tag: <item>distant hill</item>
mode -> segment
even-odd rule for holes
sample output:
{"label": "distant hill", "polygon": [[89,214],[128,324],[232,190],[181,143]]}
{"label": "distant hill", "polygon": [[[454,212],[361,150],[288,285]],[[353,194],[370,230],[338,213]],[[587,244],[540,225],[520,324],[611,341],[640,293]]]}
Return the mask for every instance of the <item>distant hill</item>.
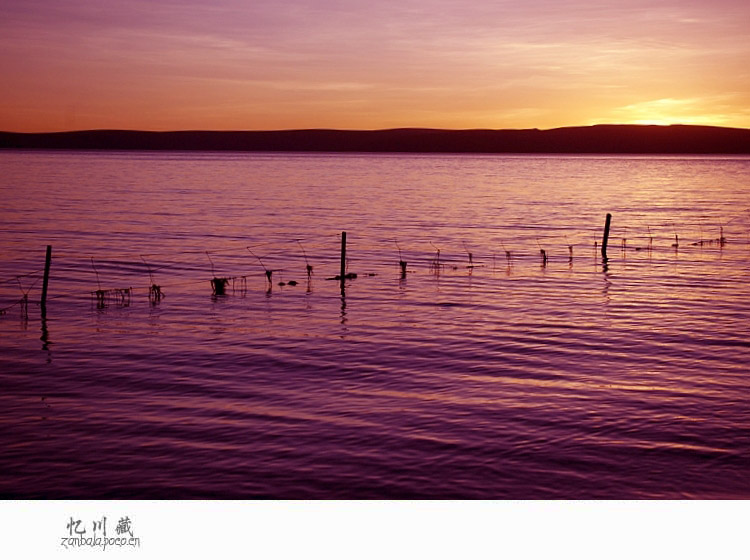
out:
{"label": "distant hill", "polygon": [[641,125],[596,125],[585,127],[570,127],[547,130],[530,129],[516,130],[484,130],[398,129],[366,131],[315,129],[306,130],[256,131],[186,131],[160,132],[117,130],[99,130],[47,133],[24,133],[0,132],[0,149],[129,150],[176,150],[353,152],[474,153],[574,153],[685,154],[750,154],[750,129],[745,129],[684,125],[659,126]]}

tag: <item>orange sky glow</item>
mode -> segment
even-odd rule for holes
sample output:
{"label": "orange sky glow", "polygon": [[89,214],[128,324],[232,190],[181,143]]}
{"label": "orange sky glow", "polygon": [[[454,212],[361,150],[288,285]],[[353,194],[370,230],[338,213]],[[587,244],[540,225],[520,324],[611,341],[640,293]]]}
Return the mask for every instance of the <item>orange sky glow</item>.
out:
{"label": "orange sky glow", "polygon": [[373,129],[403,127],[471,128],[547,128],[605,123],[696,124],[750,128],[750,3],[745,0],[620,0],[547,0],[509,1],[387,0],[365,3],[336,0],[217,0],[211,3],[194,1],[30,0],[23,2],[0,0],[0,68],[3,77],[0,101],[0,130],[25,132],[107,128],[157,130],[247,130],[309,128]]}

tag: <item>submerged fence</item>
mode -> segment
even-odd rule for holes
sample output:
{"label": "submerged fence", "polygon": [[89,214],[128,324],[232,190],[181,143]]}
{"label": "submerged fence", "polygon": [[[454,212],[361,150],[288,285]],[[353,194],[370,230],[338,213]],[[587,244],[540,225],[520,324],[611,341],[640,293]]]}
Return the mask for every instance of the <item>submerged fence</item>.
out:
{"label": "submerged fence", "polygon": [[[141,254],[138,261],[117,261],[120,267],[143,278],[147,273],[149,280],[147,289],[142,289],[152,304],[164,299],[169,288],[190,285],[205,285],[215,297],[227,296],[229,292],[247,291],[249,279],[261,278],[269,290],[273,285],[296,286],[300,281],[280,279],[281,273],[290,273],[289,269],[272,267],[273,256],[256,254],[267,244],[260,243],[237,249],[201,250],[182,251],[178,253],[194,257],[205,256],[204,266],[210,267],[211,277],[169,284],[157,282],[155,274],[175,267],[169,264],[156,265],[148,260],[155,254]],[[421,266],[437,276],[447,269],[457,270],[462,267],[471,270],[486,266],[491,261],[494,269],[499,262],[510,268],[517,262],[534,260],[544,269],[552,262],[564,262],[572,266],[581,244],[569,243],[567,239],[554,245],[554,252],[550,250],[549,237],[542,240],[536,237],[537,250],[518,250],[501,241],[498,251],[478,253],[471,250],[465,241],[461,242],[463,253],[445,253],[432,241],[427,241],[431,248],[407,258],[397,239],[392,239],[394,259],[376,264],[396,267],[398,278],[402,280]],[[603,230],[588,247],[593,249],[593,256],[606,272],[611,254],[617,252],[624,257],[628,251],[652,253],[658,251],[677,254],[681,251],[710,246],[722,249],[730,242],[724,235],[724,225],[719,225],[713,235],[705,235],[701,226],[699,238],[686,241],[680,239],[676,227],[672,237],[659,236],[657,244],[650,226],[638,235],[627,237],[628,228],[621,228],[620,242],[614,250],[610,240],[612,229],[612,215],[607,213]],[[319,262],[326,267],[338,266],[338,273],[322,278],[338,283],[343,295],[347,280],[355,280],[359,274],[348,271],[352,253],[347,253],[347,231],[342,231],[337,237],[339,248],[338,259],[331,254],[309,256],[302,239],[297,238],[287,241],[296,247],[292,256],[299,264],[294,273],[310,281]],[[0,281],[0,285],[17,284],[21,293],[19,298],[0,308],[0,316],[17,306],[27,315],[31,292],[41,285],[38,302],[42,318],[46,318],[48,298],[64,297],[60,294],[49,297],[50,276],[53,260],[53,247],[48,245],[43,268]],[[106,287],[102,285],[97,259],[92,256],[64,255],[65,260],[75,259],[76,264],[67,263],[66,268],[81,271],[84,260],[88,260],[88,272],[94,275],[97,285],[87,293],[99,309],[113,305],[127,307],[138,290],[131,287]],[[213,256],[241,251],[257,270],[244,274],[217,274]],[[746,239],[734,239],[732,243],[750,244],[750,230]],[[190,272],[206,269],[195,267]]]}

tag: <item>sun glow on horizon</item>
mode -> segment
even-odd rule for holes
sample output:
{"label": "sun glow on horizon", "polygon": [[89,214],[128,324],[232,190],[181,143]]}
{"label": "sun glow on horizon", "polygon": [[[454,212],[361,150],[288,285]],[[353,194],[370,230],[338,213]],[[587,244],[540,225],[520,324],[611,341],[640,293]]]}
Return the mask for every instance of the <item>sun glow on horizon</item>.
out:
{"label": "sun glow on horizon", "polygon": [[[732,122],[743,122],[743,117],[741,112],[733,114],[729,112],[731,106],[724,95],[724,98],[702,99],[698,98],[684,99],[667,98],[632,104],[618,108],[613,111],[613,116],[619,123],[626,124],[659,125],[667,126],[676,124],[693,125],[730,126]],[[590,124],[597,124],[601,121],[594,121]]]}
{"label": "sun glow on horizon", "polygon": [[685,124],[678,122],[672,122],[665,120],[661,120],[651,119],[653,120],[645,119],[639,119],[641,120],[636,120],[631,123],[624,123],[626,124],[649,125],[664,126],[668,126],[674,124]]}

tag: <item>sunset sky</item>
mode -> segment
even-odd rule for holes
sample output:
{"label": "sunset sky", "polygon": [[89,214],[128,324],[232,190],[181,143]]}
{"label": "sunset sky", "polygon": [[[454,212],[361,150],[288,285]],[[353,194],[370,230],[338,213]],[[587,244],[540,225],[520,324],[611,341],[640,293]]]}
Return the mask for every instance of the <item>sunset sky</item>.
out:
{"label": "sunset sky", "polygon": [[546,128],[603,123],[679,123],[750,127],[750,2],[746,0],[513,0],[383,0],[363,2],[336,0],[176,0],[172,1],[74,0],[0,0],[0,66],[1,74],[0,131],[44,131],[102,128],[162,130],[192,129],[239,130],[306,128],[372,129],[402,127],[481,128]]}

